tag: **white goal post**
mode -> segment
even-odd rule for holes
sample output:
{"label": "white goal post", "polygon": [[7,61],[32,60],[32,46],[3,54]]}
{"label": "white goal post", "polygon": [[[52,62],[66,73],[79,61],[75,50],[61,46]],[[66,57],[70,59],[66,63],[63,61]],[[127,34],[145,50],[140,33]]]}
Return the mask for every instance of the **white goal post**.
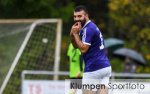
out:
{"label": "white goal post", "polygon": [[20,22],[28,23],[32,23],[28,32],[18,52],[8,72],[5,79],[2,84],[1,88],[0,89],[0,94],[3,94],[3,92],[12,74],[12,73],[14,70],[24,50],[30,38],[32,33],[33,33],[33,31],[37,25],[48,23],[56,23],[56,38],[55,36],[56,40],[55,47],[54,62],[54,69],[53,67],[54,71],[53,69],[55,75],[54,76],[54,80],[57,80],[58,78],[59,67],[60,59],[60,54],[61,42],[61,38],[62,24],[62,20],[60,19],[27,19],[15,20],[11,19],[13,20],[0,20],[0,23],[22,23]]}

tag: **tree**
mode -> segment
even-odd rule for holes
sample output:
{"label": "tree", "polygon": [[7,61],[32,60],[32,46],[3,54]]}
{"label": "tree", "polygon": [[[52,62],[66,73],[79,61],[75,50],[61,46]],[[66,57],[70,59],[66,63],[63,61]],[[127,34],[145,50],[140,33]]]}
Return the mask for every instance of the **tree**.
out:
{"label": "tree", "polygon": [[[108,3],[109,11],[109,34],[110,36],[120,38],[126,41],[126,47],[132,48],[135,49],[144,55],[145,59],[150,52],[149,48],[150,48],[150,12],[150,5],[149,7],[150,1],[148,0],[109,0],[109,5]],[[150,59],[147,58],[147,61],[150,62]]]}
{"label": "tree", "polygon": [[1,13],[0,18],[62,18],[64,21],[68,21],[68,19],[71,15],[73,9],[74,3],[69,0],[61,0],[61,2],[58,0],[1,0],[0,3],[0,11]]}

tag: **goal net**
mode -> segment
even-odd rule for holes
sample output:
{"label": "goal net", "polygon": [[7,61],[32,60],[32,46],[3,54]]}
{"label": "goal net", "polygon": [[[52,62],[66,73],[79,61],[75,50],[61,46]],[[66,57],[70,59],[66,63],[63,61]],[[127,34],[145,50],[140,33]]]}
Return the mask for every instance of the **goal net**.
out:
{"label": "goal net", "polygon": [[[23,70],[31,70],[52,71],[56,74],[53,76],[44,76],[44,78],[40,75],[33,76],[29,76],[28,79],[34,79],[32,78],[41,79],[58,79],[58,75],[57,74],[59,70],[60,51],[61,37],[61,29],[62,23],[61,19],[42,19],[40,20],[0,20],[0,33],[6,33],[2,35],[1,34],[0,38],[4,38],[9,39],[9,38],[5,36],[10,36],[13,38],[9,40],[10,45],[13,45],[13,47],[9,46],[7,47],[11,47],[10,49],[14,48],[15,50],[13,54],[12,52],[12,56],[18,50],[17,54],[15,58],[11,64],[6,64],[7,68],[4,74],[8,74],[3,76],[0,80],[1,81],[0,86],[1,84],[0,90],[0,94],[21,94],[21,74]],[[5,26],[6,30],[2,28],[4,28]],[[19,37],[18,40],[17,39],[16,41],[17,37]],[[11,59],[10,61],[7,61],[10,63]]]}

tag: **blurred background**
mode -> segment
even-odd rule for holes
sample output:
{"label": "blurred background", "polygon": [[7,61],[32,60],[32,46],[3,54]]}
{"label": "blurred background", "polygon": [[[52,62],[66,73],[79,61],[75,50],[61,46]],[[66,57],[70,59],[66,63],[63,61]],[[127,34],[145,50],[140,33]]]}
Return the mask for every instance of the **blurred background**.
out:
{"label": "blurred background", "polygon": [[[69,64],[68,60],[67,55],[68,48],[70,41],[69,35],[70,29],[73,23],[73,10],[75,6],[80,5],[84,5],[88,8],[91,20],[94,21],[101,30],[102,33],[105,40],[105,48],[111,63],[113,72],[120,73],[126,72],[133,73],[150,73],[150,0],[0,0],[0,19],[49,19],[56,18],[62,19],[63,24],[62,29],[61,52],[59,71],[69,71]],[[2,84],[4,77],[2,80],[1,77],[5,76],[9,69],[21,45],[26,34],[26,29],[21,30],[21,33],[16,31],[24,27],[28,27],[28,24],[19,25],[21,26],[17,25],[6,28],[6,30],[3,29],[4,25],[0,25],[1,30],[0,31],[0,85]],[[13,32],[6,31],[11,28]],[[64,79],[65,77],[60,78]]]}

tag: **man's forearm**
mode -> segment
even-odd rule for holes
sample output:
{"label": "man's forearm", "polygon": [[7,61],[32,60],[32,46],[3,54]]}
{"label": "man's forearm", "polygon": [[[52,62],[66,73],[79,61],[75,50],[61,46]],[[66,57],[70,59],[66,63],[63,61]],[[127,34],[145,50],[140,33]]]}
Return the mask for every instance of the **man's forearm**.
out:
{"label": "man's forearm", "polygon": [[73,33],[71,31],[70,34],[71,42],[74,48],[77,48],[77,45],[74,39]]}
{"label": "man's forearm", "polygon": [[73,33],[73,36],[76,44],[79,49],[80,49],[81,53],[85,53],[87,50],[85,47],[85,46],[81,40],[78,34]]}
{"label": "man's forearm", "polygon": [[78,48],[76,43],[73,37],[71,38],[71,42],[74,48]]}

